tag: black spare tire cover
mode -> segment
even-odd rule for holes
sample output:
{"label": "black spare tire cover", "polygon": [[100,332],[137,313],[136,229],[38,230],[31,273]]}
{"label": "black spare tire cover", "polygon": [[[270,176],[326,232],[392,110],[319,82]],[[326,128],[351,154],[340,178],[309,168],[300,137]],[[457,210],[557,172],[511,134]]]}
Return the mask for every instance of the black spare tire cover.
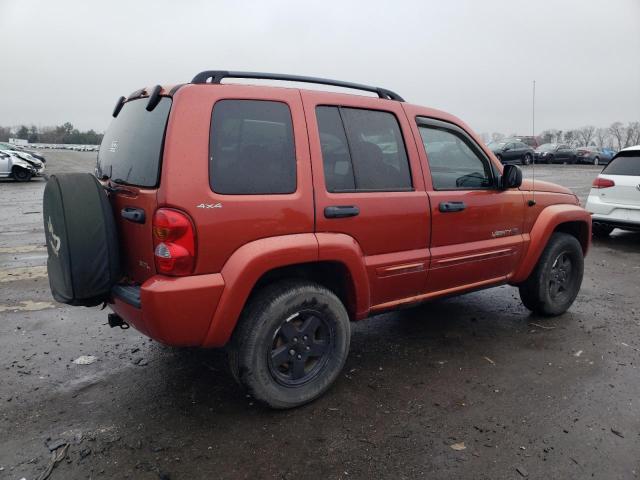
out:
{"label": "black spare tire cover", "polygon": [[72,305],[95,306],[108,299],[112,286],[120,279],[121,273],[116,225],[110,204],[103,187],[93,175],[86,173],[72,173],[51,176],[47,182],[44,193],[43,204],[44,225],[48,255],[47,267],[50,286],[54,298],[59,302]]}

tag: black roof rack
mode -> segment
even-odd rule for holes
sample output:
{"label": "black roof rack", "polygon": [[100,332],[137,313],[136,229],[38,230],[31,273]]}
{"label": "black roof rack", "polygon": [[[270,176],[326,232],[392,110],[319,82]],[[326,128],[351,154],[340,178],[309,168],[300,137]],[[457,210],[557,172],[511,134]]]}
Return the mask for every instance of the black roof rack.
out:
{"label": "black roof rack", "polygon": [[283,74],[253,72],[225,71],[211,70],[198,73],[192,80],[191,83],[196,84],[202,84],[207,83],[211,79],[209,83],[220,84],[222,79],[227,78],[239,78],[256,79],[277,80],[297,82],[321,84],[366,91],[376,93],[380,98],[394,100],[404,102],[404,99],[396,93],[390,90],[382,88],[354,83],[335,80],[312,77]]}

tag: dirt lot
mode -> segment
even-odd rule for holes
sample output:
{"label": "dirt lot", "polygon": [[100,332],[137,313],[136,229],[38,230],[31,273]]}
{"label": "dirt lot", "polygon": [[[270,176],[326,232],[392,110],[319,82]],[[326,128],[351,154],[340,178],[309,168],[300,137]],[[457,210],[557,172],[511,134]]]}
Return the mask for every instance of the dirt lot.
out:
{"label": "dirt lot", "polygon": [[[533,317],[520,303],[516,289],[505,286],[376,317],[353,325],[352,350],[342,377],[327,395],[310,405],[292,411],[274,412],[257,405],[232,382],[219,351],[169,348],[150,341],[133,330],[109,329],[105,312],[95,308],[69,308],[52,302],[46,277],[41,198],[45,181],[37,180],[27,184],[0,182],[0,367],[0,478],[33,480],[45,470],[57,441],[70,442],[66,458],[56,465],[50,479],[115,478],[150,479],[249,478],[348,478],[433,479],[571,478],[628,479],[640,475],[640,234],[616,231],[609,240],[594,243],[586,262],[584,285],[573,308],[561,317],[549,320]],[[597,167],[556,165],[536,167],[536,176],[572,187],[584,200]],[[91,171],[96,153],[49,152],[48,171]],[[98,360],[87,366],[72,363],[80,355],[94,355]],[[450,447],[464,442],[464,450]]]}

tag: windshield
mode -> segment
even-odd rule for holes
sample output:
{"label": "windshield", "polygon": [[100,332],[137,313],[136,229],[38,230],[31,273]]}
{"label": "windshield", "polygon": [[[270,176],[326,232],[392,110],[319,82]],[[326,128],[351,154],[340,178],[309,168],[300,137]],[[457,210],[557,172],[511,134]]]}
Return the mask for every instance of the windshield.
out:
{"label": "windshield", "polygon": [[544,144],[536,148],[536,151],[552,151],[556,150],[557,146],[557,144]]}
{"label": "windshield", "polygon": [[135,100],[125,103],[117,117],[112,122],[104,136],[98,155],[96,174],[100,179],[110,178],[117,183],[123,183],[143,187],[153,187],[158,185],[164,137],[165,130],[171,105],[171,98],[163,97],[155,108],[150,112],[145,109],[148,102],[146,98]]}
{"label": "windshield", "polygon": [[496,141],[494,142],[490,142],[488,145],[489,148],[494,149],[501,149],[510,142],[500,141]]}

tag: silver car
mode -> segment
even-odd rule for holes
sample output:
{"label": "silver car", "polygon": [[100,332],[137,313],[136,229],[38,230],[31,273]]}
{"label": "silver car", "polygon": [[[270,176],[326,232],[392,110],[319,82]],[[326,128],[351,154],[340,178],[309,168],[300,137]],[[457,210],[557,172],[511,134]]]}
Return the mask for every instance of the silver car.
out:
{"label": "silver car", "polygon": [[0,178],[12,178],[17,181],[23,182],[28,181],[35,176],[43,176],[45,169],[44,163],[27,153],[11,150],[0,150]]}

